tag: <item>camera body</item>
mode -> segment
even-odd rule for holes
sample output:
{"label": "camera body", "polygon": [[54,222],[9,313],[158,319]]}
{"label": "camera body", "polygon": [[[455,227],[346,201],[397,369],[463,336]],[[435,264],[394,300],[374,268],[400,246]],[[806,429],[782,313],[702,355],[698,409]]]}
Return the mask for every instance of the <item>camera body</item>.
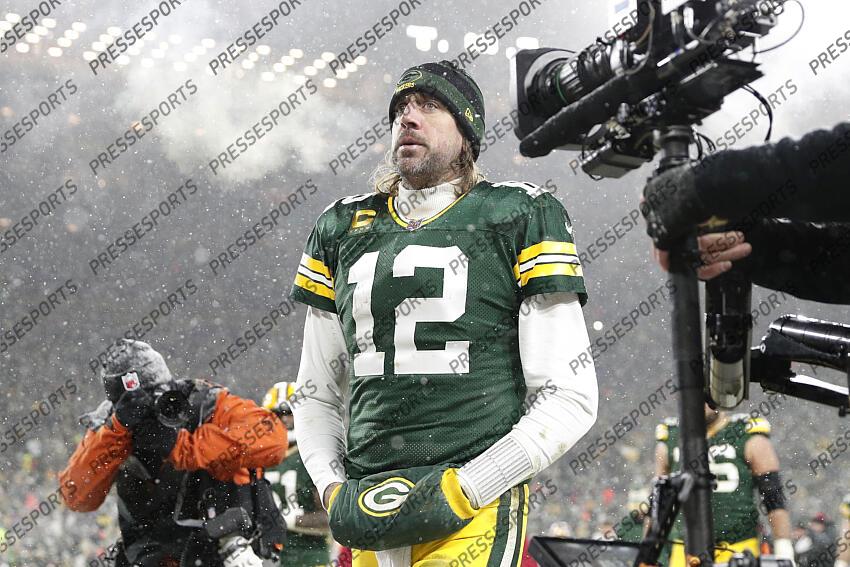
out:
{"label": "camera body", "polygon": [[657,151],[655,133],[669,126],[698,124],[706,117],[720,109],[725,96],[761,77],[758,63],[732,58],[733,54],[754,45],[757,39],[767,34],[777,23],[777,3],[764,0],[725,0],[718,2],[688,0],[665,11],[661,0],[639,0],[635,25],[610,42],[600,40],[575,55],[568,50],[547,48],[519,51],[513,61],[511,72],[511,93],[518,115],[517,136],[521,138],[520,152],[529,157],[544,156],[555,148],[581,152],[580,165],[589,174],[617,178],[653,159]]}

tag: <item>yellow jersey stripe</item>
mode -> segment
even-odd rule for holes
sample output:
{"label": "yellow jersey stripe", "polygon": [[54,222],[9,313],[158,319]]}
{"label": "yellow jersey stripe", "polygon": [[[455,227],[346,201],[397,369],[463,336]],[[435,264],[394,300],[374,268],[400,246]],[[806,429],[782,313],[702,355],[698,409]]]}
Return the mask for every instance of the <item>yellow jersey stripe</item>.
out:
{"label": "yellow jersey stripe", "polygon": [[328,267],[324,263],[309,256],[303,253],[301,261],[301,264],[312,271],[321,274],[325,276],[329,279],[333,279],[331,273]]}
{"label": "yellow jersey stripe", "polygon": [[322,283],[308,278],[302,274],[297,274],[295,280],[295,285],[320,296],[325,297],[331,300],[335,300],[335,293],[333,289]]}
{"label": "yellow jersey stripe", "polygon": [[570,242],[548,241],[543,241],[539,243],[524,249],[520,253],[518,257],[518,264],[523,263],[532,258],[544,253],[551,254],[569,254],[576,255],[577,253],[575,244]]}
{"label": "yellow jersey stripe", "polygon": [[526,285],[528,280],[539,277],[554,276],[564,276],[579,277],[583,276],[581,265],[561,263],[554,263],[552,264],[545,264],[536,266],[532,269],[525,272],[519,278],[519,283],[521,287]]}

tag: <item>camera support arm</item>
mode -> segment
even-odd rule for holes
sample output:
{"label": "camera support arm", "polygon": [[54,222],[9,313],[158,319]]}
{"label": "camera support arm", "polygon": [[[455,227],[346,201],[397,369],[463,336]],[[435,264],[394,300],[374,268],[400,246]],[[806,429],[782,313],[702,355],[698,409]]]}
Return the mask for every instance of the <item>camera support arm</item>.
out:
{"label": "camera support arm", "polygon": [[[673,292],[672,325],[673,354],[679,390],[679,410],[681,433],[680,443],[682,473],[694,478],[694,485],[687,498],[682,504],[685,520],[686,554],[700,558],[700,567],[713,567],[714,532],[711,506],[712,488],[711,476],[708,466],[705,414],[703,363],[701,339],[701,311],[697,278],[693,260],[698,254],[695,234],[689,234],[670,249],[671,264],[669,277]],[[656,174],[689,161],[689,146],[693,141],[693,128],[687,124],[663,129],[660,139],[662,157]]]}

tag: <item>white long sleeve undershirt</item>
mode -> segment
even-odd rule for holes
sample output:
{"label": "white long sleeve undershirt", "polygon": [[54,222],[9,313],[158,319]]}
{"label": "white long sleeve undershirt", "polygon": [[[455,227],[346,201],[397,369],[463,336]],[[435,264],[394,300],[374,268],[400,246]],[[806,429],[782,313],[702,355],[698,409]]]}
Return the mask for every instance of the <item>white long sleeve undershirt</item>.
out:
{"label": "white long sleeve undershirt", "polygon": [[[563,292],[529,297],[523,302],[519,318],[519,347],[523,371],[528,392],[537,394],[537,399],[510,432],[459,470],[459,479],[474,507],[481,507],[520,482],[540,472],[564,454],[590,429],[596,419],[598,399],[595,369],[592,363],[570,370],[570,363],[589,347],[589,339],[577,294]],[[293,410],[299,431],[299,449],[304,463],[321,496],[329,484],[346,480],[341,461],[345,452],[344,416],[345,408],[343,393],[347,388],[347,352],[338,316],[310,307],[307,311],[301,360],[296,387],[300,397]]]}

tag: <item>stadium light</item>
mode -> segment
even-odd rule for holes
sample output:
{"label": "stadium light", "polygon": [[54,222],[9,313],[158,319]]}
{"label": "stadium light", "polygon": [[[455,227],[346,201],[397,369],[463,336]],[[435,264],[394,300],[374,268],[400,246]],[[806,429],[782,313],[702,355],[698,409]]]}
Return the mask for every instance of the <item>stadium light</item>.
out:
{"label": "stadium light", "polygon": [[79,38],[79,33],[73,29],[69,29],[65,31],[63,35],[70,40],[75,40]]}
{"label": "stadium light", "polygon": [[267,45],[260,45],[256,48],[256,52],[261,55],[266,56],[270,54],[271,50],[271,48]]}
{"label": "stadium light", "polygon": [[327,64],[324,60],[320,59],[315,59],[313,63],[313,67],[320,70],[325,68]]}
{"label": "stadium light", "polygon": [[331,61],[335,59],[335,55],[331,52],[326,51],[321,54],[321,57],[324,61],[329,63]]}
{"label": "stadium light", "polygon": [[296,59],[303,58],[304,54],[303,50],[297,48],[293,48],[289,50],[289,55]]}
{"label": "stadium light", "polygon": [[72,24],[72,29],[76,32],[81,33],[87,30],[87,25],[81,22],[75,22],[73,23]]}
{"label": "stadium light", "polygon": [[41,21],[41,25],[42,25],[47,28],[51,29],[56,27],[56,20],[52,18],[43,18]]}
{"label": "stadium light", "polygon": [[333,78],[328,77],[330,78],[325,78],[323,81],[323,86],[327,88],[332,88],[336,87],[337,83],[337,81]]}
{"label": "stadium light", "polygon": [[281,57],[281,62],[285,65],[289,66],[294,64],[295,63],[295,59],[291,56],[290,55],[286,55]]}
{"label": "stadium light", "polygon": [[62,49],[59,47],[54,47],[50,47],[47,51],[49,56],[56,57],[60,57],[62,54]]}
{"label": "stadium light", "polygon": [[287,66],[282,63],[278,62],[273,65],[273,70],[278,73],[282,73],[286,71],[286,67]]}
{"label": "stadium light", "polygon": [[275,74],[272,72],[266,71],[261,74],[261,80],[268,82],[271,82],[275,80]]}
{"label": "stadium light", "polygon": [[17,51],[21,53],[25,53],[29,52],[30,48],[29,44],[25,43],[16,43],[15,47]]}
{"label": "stadium light", "polygon": [[362,66],[366,65],[367,61],[367,58],[363,55],[361,55],[356,58],[355,57],[354,63],[357,65],[362,67]]}
{"label": "stadium light", "polygon": [[201,44],[204,48],[209,49],[211,49],[215,47],[215,42],[213,39],[209,38],[205,38],[201,40]]}
{"label": "stadium light", "polygon": [[60,37],[62,38],[57,39],[57,45],[61,46],[66,48],[71,46],[73,42],[69,39],[65,37]]}
{"label": "stadium light", "polygon": [[312,66],[308,66],[304,68],[303,73],[308,76],[314,76],[318,73],[317,72],[316,68]]}
{"label": "stadium light", "polygon": [[17,23],[21,21],[21,16],[16,13],[10,12],[5,15],[6,20],[13,23]]}
{"label": "stadium light", "polygon": [[39,42],[41,38],[40,36],[34,33],[29,33],[25,34],[25,41],[29,43],[33,43],[34,44]]}

